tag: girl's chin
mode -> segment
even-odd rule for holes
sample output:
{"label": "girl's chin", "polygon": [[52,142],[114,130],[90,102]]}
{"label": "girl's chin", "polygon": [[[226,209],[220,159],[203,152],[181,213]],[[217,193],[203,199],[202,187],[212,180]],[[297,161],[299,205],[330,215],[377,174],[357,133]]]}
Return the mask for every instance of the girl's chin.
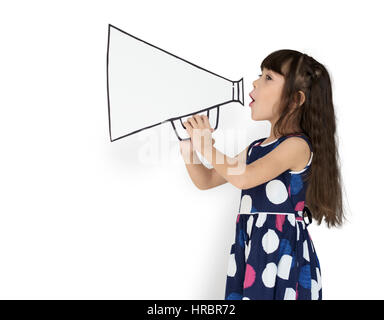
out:
{"label": "girl's chin", "polygon": [[256,121],[260,120],[256,113],[257,112],[251,112],[251,119],[255,121]]}

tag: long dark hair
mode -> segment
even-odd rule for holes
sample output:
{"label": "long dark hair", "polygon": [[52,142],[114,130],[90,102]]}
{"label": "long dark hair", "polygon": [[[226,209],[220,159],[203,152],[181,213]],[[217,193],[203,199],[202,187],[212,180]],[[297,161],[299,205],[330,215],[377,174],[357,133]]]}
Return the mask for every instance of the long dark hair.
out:
{"label": "long dark hair", "polygon": [[[309,138],[313,148],[313,158],[310,166],[303,178],[308,183],[305,204],[311,211],[313,217],[320,225],[323,217],[328,227],[341,226],[345,219],[343,207],[342,186],[339,164],[338,139],[336,132],[336,119],[332,97],[332,90],[330,76],[325,66],[306,54],[293,50],[284,49],[273,52],[261,62],[261,69],[267,68],[284,76],[285,80],[281,98],[280,110],[280,116],[274,127],[274,136],[282,136],[303,133]],[[304,93],[305,97],[304,103],[300,104],[300,90]],[[298,131],[292,132],[292,124]]]}

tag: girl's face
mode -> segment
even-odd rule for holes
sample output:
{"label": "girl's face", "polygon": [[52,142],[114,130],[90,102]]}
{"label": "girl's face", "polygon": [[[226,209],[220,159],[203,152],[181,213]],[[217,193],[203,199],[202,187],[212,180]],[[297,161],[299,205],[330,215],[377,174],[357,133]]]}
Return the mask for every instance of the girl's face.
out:
{"label": "girl's face", "polygon": [[264,68],[262,75],[259,75],[259,79],[255,80],[253,84],[254,89],[250,92],[250,96],[254,101],[250,103],[251,111],[251,118],[256,121],[261,120],[268,120],[272,122],[277,121],[279,114],[278,108],[285,80],[283,76],[268,69]]}

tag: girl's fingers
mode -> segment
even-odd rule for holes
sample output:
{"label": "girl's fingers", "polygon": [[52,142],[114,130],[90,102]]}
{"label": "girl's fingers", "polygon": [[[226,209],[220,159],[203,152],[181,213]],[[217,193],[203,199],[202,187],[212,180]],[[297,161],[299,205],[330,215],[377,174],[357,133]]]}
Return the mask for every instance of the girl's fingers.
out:
{"label": "girl's fingers", "polygon": [[208,118],[205,114],[204,116],[203,114],[202,119],[205,127],[210,129],[211,132],[214,130],[212,129]]}
{"label": "girl's fingers", "polygon": [[198,125],[196,121],[197,120],[192,117],[190,117],[186,120],[189,122],[193,128],[197,128],[198,126]]}
{"label": "girl's fingers", "polygon": [[202,128],[204,127],[204,124],[202,119],[200,115],[196,114],[194,115],[193,116],[193,117],[196,121],[199,127]]}
{"label": "girl's fingers", "polygon": [[183,122],[183,123],[186,128],[188,134],[190,137],[192,133],[191,133],[193,128],[192,128],[191,124],[187,121],[185,122]]}
{"label": "girl's fingers", "polygon": [[183,124],[186,128],[188,130],[191,126],[191,124],[187,121],[185,122],[183,122]]}

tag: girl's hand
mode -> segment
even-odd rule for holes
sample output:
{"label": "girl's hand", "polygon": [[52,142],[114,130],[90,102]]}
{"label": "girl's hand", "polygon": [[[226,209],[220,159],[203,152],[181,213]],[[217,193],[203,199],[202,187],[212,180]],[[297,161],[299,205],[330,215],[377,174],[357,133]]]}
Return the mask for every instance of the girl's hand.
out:
{"label": "girl's hand", "polygon": [[186,120],[188,121],[183,123],[191,139],[193,150],[197,150],[199,152],[204,156],[207,150],[209,150],[214,145],[215,141],[212,137],[212,133],[214,130],[210,125],[208,117],[205,115],[200,116],[196,114]]}

